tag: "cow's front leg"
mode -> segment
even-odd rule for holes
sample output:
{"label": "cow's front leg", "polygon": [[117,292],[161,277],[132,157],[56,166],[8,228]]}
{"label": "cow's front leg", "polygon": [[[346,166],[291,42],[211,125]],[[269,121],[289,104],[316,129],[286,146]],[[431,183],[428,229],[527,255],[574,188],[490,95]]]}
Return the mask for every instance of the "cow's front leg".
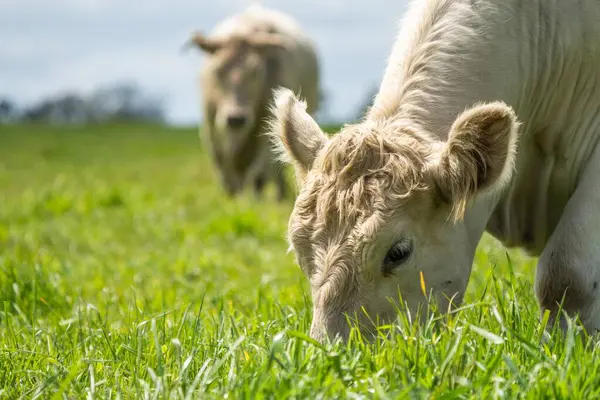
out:
{"label": "cow's front leg", "polygon": [[550,310],[553,322],[558,318],[563,329],[565,328],[564,315],[558,315],[559,307],[562,301],[562,309],[571,317],[578,315],[588,334],[594,334],[596,330],[600,330],[600,181],[597,177],[599,170],[600,162],[591,162],[578,187],[568,203],[557,225],[540,257],[536,271],[535,290],[542,312]]}
{"label": "cow's front leg", "polygon": [[288,195],[288,188],[284,170],[281,168],[277,168],[275,171],[275,180],[277,187],[277,200],[280,202],[284,201]]}
{"label": "cow's front leg", "polygon": [[264,190],[267,181],[265,176],[266,175],[262,173],[255,177],[254,182],[254,188],[255,196],[259,199],[260,199]]}

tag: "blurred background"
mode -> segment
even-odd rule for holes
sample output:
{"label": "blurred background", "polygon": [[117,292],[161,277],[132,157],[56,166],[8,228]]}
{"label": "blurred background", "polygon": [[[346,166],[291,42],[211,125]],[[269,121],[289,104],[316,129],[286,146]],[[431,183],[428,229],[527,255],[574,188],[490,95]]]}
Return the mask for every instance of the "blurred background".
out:
{"label": "blurred background", "polygon": [[[139,120],[189,126],[201,122],[196,74],[204,56],[193,49],[184,53],[180,50],[192,30],[210,31],[218,21],[243,9],[252,2],[245,0],[149,0],[142,2],[110,0],[0,0],[0,122],[30,121],[64,123],[100,122],[110,120]],[[322,88],[326,99],[318,119],[325,123],[337,123],[354,119],[371,100],[381,79],[401,17],[406,7],[407,0],[263,0],[262,4],[291,14],[316,42],[322,64]]]}

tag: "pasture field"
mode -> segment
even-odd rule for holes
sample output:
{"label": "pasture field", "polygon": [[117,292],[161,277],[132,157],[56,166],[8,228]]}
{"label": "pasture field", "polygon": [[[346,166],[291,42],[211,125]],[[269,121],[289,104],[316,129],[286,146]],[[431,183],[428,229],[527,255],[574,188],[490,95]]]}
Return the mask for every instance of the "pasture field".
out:
{"label": "pasture field", "polygon": [[480,245],[464,307],[447,320],[433,321],[420,328],[402,324],[392,327],[392,338],[367,345],[357,336],[347,344],[316,344],[308,338],[312,309],[308,284],[287,249],[284,236],[292,201],[276,204],[271,186],[268,199],[258,202],[250,191],[237,201],[226,198],[216,182],[195,130],[151,126],[114,126],[82,127],[0,126],[0,399],[109,399],[170,398],[235,399],[472,398],[597,398],[600,394],[600,354],[591,339],[581,338],[575,326],[565,334],[545,333],[533,292],[535,261],[516,251],[507,252],[487,236]]}

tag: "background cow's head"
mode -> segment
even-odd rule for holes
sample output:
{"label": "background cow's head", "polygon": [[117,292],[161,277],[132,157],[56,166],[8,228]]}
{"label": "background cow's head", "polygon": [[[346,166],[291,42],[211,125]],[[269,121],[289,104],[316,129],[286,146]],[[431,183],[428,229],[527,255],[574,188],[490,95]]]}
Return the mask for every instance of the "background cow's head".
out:
{"label": "background cow's head", "polygon": [[228,142],[233,157],[237,152],[237,146],[243,145],[247,137],[257,126],[263,116],[271,98],[274,78],[277,74],[277,60],[288,45],[285,38],[281,35],[264,31],[258,31],[244,35],[212,38],[199,33],[193,34],[190,42],[209,56],[201,78],[201,82],[206,105],[205,109],[210,115],[204,116],[213,122],[215,127],[222,135],[224,140]]}

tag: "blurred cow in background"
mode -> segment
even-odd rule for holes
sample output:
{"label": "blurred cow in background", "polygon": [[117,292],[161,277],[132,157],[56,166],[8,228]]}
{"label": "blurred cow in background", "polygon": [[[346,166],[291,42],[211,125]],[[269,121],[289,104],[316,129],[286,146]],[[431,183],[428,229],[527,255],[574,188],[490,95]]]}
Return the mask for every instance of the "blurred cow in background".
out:
{"label": "blurred cow in background", "polygon": [[220,22],[211,34],[193,33],[190,43],[203,51],[208,57],[201,69],[199,78],[204,119],[201,135],[210,152],[217,169],[221,183],[230,196],[237,195],[247,183],[253,184],[256,192],[260,195],[267,181],[273,179],[278,187],[278,200],[286,198],[287,190],[284,172],[276,162],[268,137],[264,135],[267,128],[265,119],[268,115],[274,88],[281,86],[290,88],[303,96],[307,103],[307,111],[313,115],[319,107],[319,64],[314,45],[292,18],[280,12],[253,5],[241,13],[230,17]]}

